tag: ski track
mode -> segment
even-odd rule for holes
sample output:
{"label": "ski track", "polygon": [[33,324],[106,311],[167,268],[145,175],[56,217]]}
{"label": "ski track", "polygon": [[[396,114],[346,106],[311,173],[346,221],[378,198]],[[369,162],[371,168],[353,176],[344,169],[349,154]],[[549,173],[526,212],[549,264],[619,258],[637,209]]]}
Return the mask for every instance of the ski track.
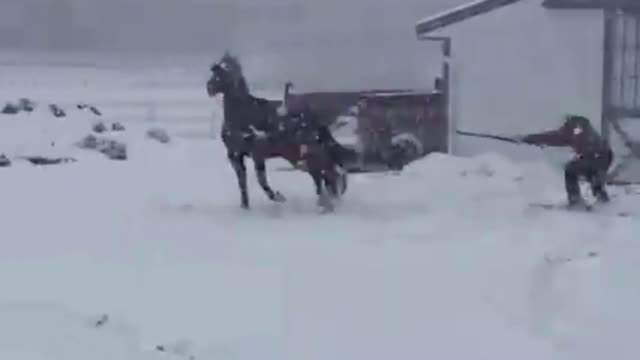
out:
{"label": "ski track", "polygon": [[[18,360],[85,359],[279,359],[553,359],[636,359],[640,349],[634,335],[640,327],[637,238],[640,227],[637,218],[529,209],[527,203],[563,200],[561,171],[544,162],[514,164],[495,153],[464,159],[435,154],[411,165],[401,175],[367,174],[350,176],[349,190],[334,214],[318,215],[311,180],[303,173],[274,171],[287,164],[277,159],[268,163],[270,183],[289,198],[285,204],[270,203],[258,187],[253,170],[249,171],[251,211],[240,210],[236,181],[221,144],[210,136],[220,120],[219,102],[205,98],[203,88],[177,88],[169,82],[161,88],[137,89],[127,81],[134,73],[91,70],[89,80],[73,82],[60,91],[68,70],[41,68],[29,71],[42,74],[35,85],[17,76],[0,81],[0,92],[8,99],[30,95],[64,104],[92,100],[105,113],[103,119],[70,108],[67,119],[51,118],[42,102],[34,113],[0,117],[2,151],[9,156],[27,155],[74,156],[80,161],[62,166],[36,167],[17,161],[9,168],[0,168],[0,287],[0,356]],[[122,122],[128,130],[109,136],[128,143],[129,161],[119,162],[74,147],[96,120]],[[614,187],[615,200],[605,214],[639,209],[638,198]],[[157,126],[167,129],[173,142],[162,145],[145,138],[146,129]],[[102,314],[110,315],[105,327],[94,326]],[[158,344],[168,349],[165,353],[153,350]],[[136,83],[146,75],[136,71]],[[174,105],[157,100],[160,94]]]}

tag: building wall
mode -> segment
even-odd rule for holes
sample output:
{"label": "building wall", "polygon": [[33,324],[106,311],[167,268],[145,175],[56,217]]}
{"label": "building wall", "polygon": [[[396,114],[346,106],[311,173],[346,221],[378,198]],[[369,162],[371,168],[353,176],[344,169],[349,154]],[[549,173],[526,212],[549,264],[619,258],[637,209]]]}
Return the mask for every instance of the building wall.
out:
{"label": "building wall", "polygon": [[[542,0],[524,0],[517,3],[471,19],[448,28],[441,34],[452,36],[452,118],[453,126],[460,130],[509,135],[530,133],[558,127],[561,123],[563,114],[574,113],[585,115],[593,121],[596,128],[600,129],[601,113],[603,25],[603,13],[599,10],[576,10],[562,11],[545,9],[541,5]],[[507,154],[517,159],[554,158],[562,162],[566,157],[565,150],[555,150],[542,152],[535,147],[513,145],[495,141],[455,136],[452,142],[454,154],[466,156],[493,151]]]}

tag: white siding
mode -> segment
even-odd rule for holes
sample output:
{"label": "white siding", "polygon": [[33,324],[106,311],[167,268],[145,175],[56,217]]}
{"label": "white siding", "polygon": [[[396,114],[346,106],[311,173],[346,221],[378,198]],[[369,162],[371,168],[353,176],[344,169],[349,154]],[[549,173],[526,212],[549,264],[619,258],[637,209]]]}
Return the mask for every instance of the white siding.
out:
{"label": "white siding", "polygon": [[[542,8],[540,0],[525,0],[447,28],[443,33],[453,37],[452,78],[453,123],[460,130],[510,135],[541,131],[560,126],[563,114],[574,113],[585,115],[593,121],[596,128],[600,130],[601,114],[603,23],[603,12],[598,10],[579,10],[561,11]],[[469,137],[455,136],[453,140],[453,152],[458,155],[470,155],[491,151],[504,153],[520,159],[547,155],[533,147],[512,145],[495,141],[477,140]]]}

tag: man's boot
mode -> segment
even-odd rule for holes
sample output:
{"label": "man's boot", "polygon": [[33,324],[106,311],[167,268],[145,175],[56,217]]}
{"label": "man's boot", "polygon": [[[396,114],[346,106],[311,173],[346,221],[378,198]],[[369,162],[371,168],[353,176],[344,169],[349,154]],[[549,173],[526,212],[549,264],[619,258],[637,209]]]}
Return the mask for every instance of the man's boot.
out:
{"label": "man's boot", "polygon": [[600,175],[597,175],[589,179],[591,187],[592,193],[599,203],[607,203],[610,201],[610,197],[605,189],[604,184],[605,183],[604,176]]}

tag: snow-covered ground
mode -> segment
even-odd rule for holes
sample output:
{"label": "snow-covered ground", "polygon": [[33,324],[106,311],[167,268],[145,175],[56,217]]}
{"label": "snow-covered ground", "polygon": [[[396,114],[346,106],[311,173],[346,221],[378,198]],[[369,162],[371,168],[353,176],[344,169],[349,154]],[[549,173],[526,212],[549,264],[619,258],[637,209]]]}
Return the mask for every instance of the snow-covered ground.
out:
{"label": "snow-covered ground", "polygon": [[[436,154],[411,165],[400,175],[374,174],[352,175],[348,192],[334,214],[318,215],[311,181],[305,174],[274,171],[285,162],[274,160],[268,164],[271,183],[289,198],[285,204],[270,203],[259,189],[250,171],[252,211],[241,211],[235,178],[216,137],[220,113],[217,102],[206,97],[202,83],[178,86],[159,69],[147,72],[89,68],[19,67],[0,67],[0,99],[5,101],[28,95],[41,103],[34,113],[0,117],[0,152],[14,158],[23,155],[74,156],[79,161],[67,165],[36,167],[18,160],[0,172],[0,357],[15,360],[154,359],[367,359],[638,359],[640,347],[635,337],[640,327],[640,286],[637,279],[640,248],[637,244],[640,221],[612,215],[619,210],[640,210],[634,188],[612,188],[616,201],[600,215],[533,210],[525,205],[531,201],[563,201],[561,170],[547,163],[515,164],[493,153],[465,159]],[[128,144],[129,160],[120,162],[74,147],[97,120],[123,123],[127,131],[108,135]],[[147,128],[163,126],[173,139],[167,145],[145,138]],[[82,101],[94,102],[105,114],[101,119],[67,106]],[[57,120],[45,109],[49,100],[66,105],[70,116]],[[135,87],[136,79],[153,86]],[[161,344],[170,354],[153,350]]]}

